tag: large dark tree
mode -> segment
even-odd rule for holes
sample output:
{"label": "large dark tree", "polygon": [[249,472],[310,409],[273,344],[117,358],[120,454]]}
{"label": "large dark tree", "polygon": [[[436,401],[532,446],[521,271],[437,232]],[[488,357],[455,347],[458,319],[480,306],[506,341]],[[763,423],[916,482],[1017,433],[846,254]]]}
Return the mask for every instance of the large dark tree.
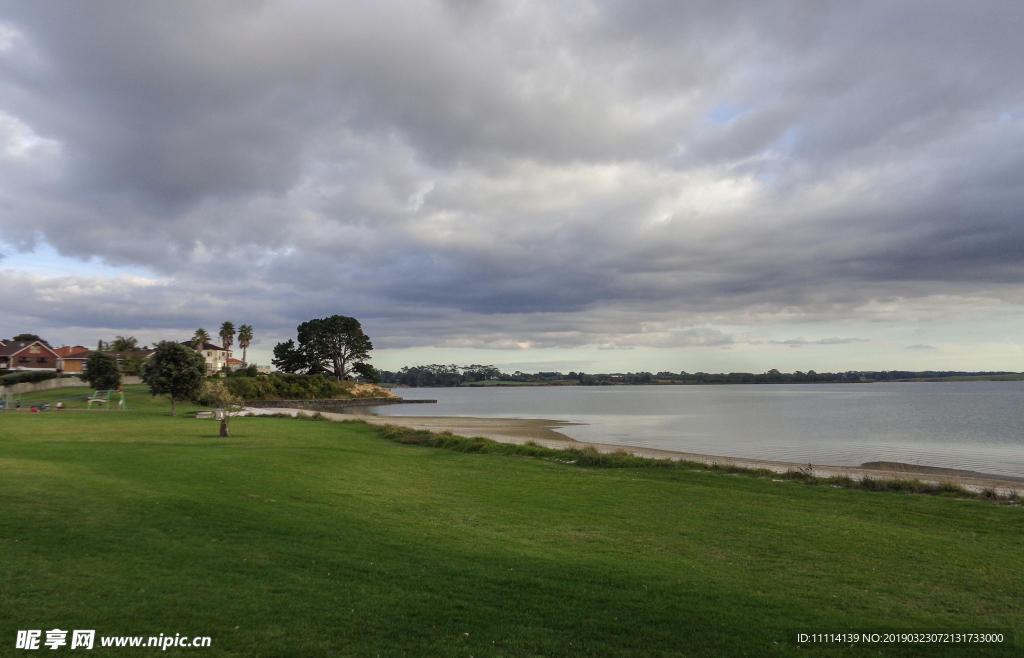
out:
{"label": "large dark tree", "polygon": [[141,377],[144,382],[149,385],[151,395],[166,395],[170,398],[172,406],[172,416],[176,416],[176,400],[191,397],[200,389],[205,379],[206,365],[204,357],[199,353],[182,344],[170,341],[161,341],[143,367]]}
{"label": "large dark tree", "polygon": [[6,341],[0,341],[1,342],[33,342],[38,341],[43,343],[49,345],[47,341],[43,340],[39,335],[24,333],[14,336],[13,338]]}
{"label": "large dark tree", "polygon": [[326,371],[331,372],[340,380],[348,378],[351,373],[356,372],[364,375],[374,373],[367,363],[372,346],[370,339],[364,334],[357,319],[345,316],[336,315],[326,318],[307,321],[297,327],[298,341],[297,345],[291,340],[277,345],[274,349],[275,358],[272,363],[279,369],[288,372],[304,372],[311,373]]}
{"label": "large dark tree", "polygon": [[95,389],[102,390],[110,390],[117,389],[121,383],[121,375],[116,358],[112,354],[97,351],[92,353],[85,359],[85,370],[80,378]]}
{"label": "large dark tree", "polygon": [[307,358],[305,352],[297,347],[293,338],[287,341],[276,345],[273,349],[274,358],[272,359],[272,363],[277,369],[287,373],[295,373],[304,372],[308,370],[310,366]]}

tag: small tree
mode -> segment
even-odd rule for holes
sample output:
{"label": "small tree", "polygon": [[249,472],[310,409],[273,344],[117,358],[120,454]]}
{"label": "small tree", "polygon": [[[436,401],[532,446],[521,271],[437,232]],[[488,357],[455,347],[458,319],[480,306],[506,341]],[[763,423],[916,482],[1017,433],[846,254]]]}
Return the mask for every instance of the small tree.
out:
{"label": "small tree", "polygon": [[211,382],[207,381],[203,385],[197,397],[204,404],[215,406],[221,411],[220,437],[230,437],[229,420],[232,415],[237,415],[245,409],[245,404],[243,399],[232,394],[224,382]]}
{"label": "small tree", "polygon": [[172,406],[172,417],[176,416],[176,399],[190,399],[201,387],[205,378],[206,364],[202,355],[184,345],[170,341],[161,341],[156,347],[154,354],[148,359],[142,370],[141,378],[150,388],[151,395],[166,395],[170,398]]}
{"label": "small tree", "polygon": [[116,358],[112,354],[97,351],[90,354],[85,361],[85,372],[81,375],[81,379],[96,389],[103,390],[110,390],[117,389],[121,382],[121,375]]}

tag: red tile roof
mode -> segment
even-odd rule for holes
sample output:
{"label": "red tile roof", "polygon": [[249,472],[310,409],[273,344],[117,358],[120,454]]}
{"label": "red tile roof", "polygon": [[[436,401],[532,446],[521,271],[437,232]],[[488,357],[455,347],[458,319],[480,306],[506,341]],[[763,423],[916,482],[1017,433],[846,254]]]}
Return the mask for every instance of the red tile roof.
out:
{"label": "red tile roof", "polygon": [[64,346],[66,347],[61,347],[54,350],[59,357],[68,357],[79,354],[87,354],[91,351],[87,348],[82,346]]}
{"label": "red tile roof", "polygon": [[0,349],[0,356],[13,356],[23,351],[33,345],[37,344],[43,349],[55,355],[57,354],[49,347],[40,341],[18,341],[9,343],[1,348]]}

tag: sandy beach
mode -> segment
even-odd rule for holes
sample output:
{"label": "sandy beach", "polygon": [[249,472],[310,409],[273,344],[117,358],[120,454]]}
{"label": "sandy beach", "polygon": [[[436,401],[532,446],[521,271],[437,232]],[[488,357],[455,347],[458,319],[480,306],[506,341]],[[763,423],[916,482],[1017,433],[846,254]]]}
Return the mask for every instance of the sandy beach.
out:
{"label": "sandy beach", "polygon": [[[764,468],[781,473],[810,467],[814,475],[821,477],[845,476],[855,479],[871,478],[880,479],[910,479],[935,483],[953,483],[970,490],[993,489],[1003,495],[1016,491],[1024,494],[1024,479],[953,469],[930,467],[892,462],[873,462],[857,467],[811,464],[719,456],[622,445],[579,442],[559,432],[558,428],[573,424],[557,420],[461,417],[380,416],[367,414],[319,412],[324,416],[336,420],[359,420],[378,425],[389,424],[436,432],[450,432],[457,435],[471,437],[478,436],[505,443],[521,444],[531,442],[552,448],[591,446],[603,453],[624,451],[636,456],[659,459],[683,460],[709,464],[733,465],[744,468]],[[269,409],[248,408],[247,412],[259,415],[278,413],[315,413],[309,410],[281,408]]]}

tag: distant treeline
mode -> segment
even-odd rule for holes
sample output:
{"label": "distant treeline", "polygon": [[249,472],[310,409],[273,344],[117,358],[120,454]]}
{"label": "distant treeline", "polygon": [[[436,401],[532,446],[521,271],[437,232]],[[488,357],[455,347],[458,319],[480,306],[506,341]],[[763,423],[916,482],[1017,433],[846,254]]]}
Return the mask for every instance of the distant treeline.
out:
{"label": "distant treeline", "polygon": [[969,378],[1014,378],[1022,375],[1013,372],[909,371],[850,371],[838,373],[819,373],[814,371],[786,373],[773,369],[763,373],[707,373],[639,372],[590,374],[581,372],[570,372],[504,373],[494,366],[477,364],[466,366],[433,364],[424,366],[404,367],[397,372],[379,371],[381,383],[413,387],[436,387],[470,385],[512,385],[519,384],[552,385],[677,384],[771,384],[794,383],[838,383]]}

